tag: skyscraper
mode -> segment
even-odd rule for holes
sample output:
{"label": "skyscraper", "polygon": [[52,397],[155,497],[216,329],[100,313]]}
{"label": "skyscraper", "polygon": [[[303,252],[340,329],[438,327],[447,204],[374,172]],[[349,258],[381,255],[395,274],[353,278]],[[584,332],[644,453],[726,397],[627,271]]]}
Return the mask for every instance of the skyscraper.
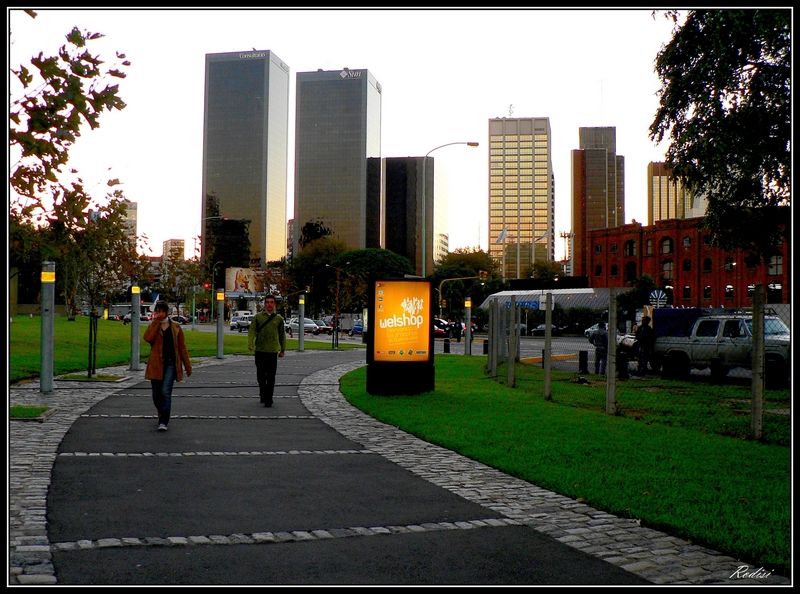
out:
{"label": "skyscraper", "polygon": [[552,261],[554,256],[554,205],[555,201],[552,159],[551,134],[549,118],[498,118],[489,120],[489,254],[503,266],[503,278],[523,278],[531,276],[534,261]]}
{"label": "skyscraper", "polygon": [[656,221],[671,219],[682,219],[700,217],[705,215],[707,202],[703,197],[694,195],[685,189],[680,181],[669,180],[670,170],[664,162],[650,162],[647,169],[648,189],[648,216],[647,225],[653,225]]}
{"label": "skyscraper", "polygon": [[264,267],[267,261],[280,259],[286,255],[286,206],[288,135],[289,67],[272,52],[267,50],[206,54],[201,233],[204,239],[202,250],[203,255],[213,248],[205,241],[211,221],[223,219],[250,222],[235,228],[242,229],[249,228],[250,266]]}
{"label": "skyscraper", "polygon": [[380,204],[369,198],[368,185],[368,157],[380,157],[381,125],[381,86],[367,70],[352,70],[345,68],[340,71],[297,72],[296,97],[295,173],[294,219],[295,223],[295,254],[299,253],[297,247],[303,225],[316,220],[332,230],[334,236],[352,249],[379,247],[382,234]]}
{"label": "skyscraper", "polygon": [[574,235],[573,274],[580,276],[588,275],[590,265],[588,232],[595,229],[616,227],[624,224],[624,157],[616,154],[616,127],[580,127],[579,132],[579,149],[572,151],[572,226]]}

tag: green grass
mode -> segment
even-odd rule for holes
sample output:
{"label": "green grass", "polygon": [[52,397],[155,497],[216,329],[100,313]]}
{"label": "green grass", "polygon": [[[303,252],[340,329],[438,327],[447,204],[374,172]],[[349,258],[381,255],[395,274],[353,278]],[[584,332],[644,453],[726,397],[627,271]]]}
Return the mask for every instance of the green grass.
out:
{"label": "green grass", "polygon": [[[378,419],[512,475],[622,517],[639,518],[644,524],[785,574],[790,566],[790,448],[720,435],[655,420],[646,423],[632,417],[604,415],[604,387],[599,382],[589,386],[571,383],[573,375],[565,374],[553,383],[554,401],[544,402],[536,376],[542,372],[534,367],[522,369],[518,387],[510,388],[484,376],[485,358],[442,354],[436,357],[436,390],[416,396],[379,397],[366,394],[364,367],[342,377],[341,388],[349,402]],[[666,406],[658,415],[669,418]],[[674,398],[689,398],[687,393]]]}
{"label": "green grass", "polygon": [[30,419],[37,418],[43,413],[48,410],[49,407],[45,405],[14,405],[9,407],[9,412],[10,418]]}
{"label": "green grass", "polygon": [[[89,317],[79,316],[72,322],[64,316],[56,316],[54,320],[54,349],[53,364],[55,376],[87,370],[89,347]],[[16,317],[9,325],[10,340],[9,349],[9,382],[12,383],[39,376],[41,364],[40,344],[41,328],[41,318]],[[131,348],[131,327],[118,321],[98,320],[96,368],[130,364]],[[192,358],[217,356],[216,332],[191,331],[191,325],[183,326],[187,347]],[[226,328],[223,343],[223,354],[249,354],[246,333],[232,333]],[[330,341],[312,340],[306,337],[303,344],[306,350],[330,350]],[[149,344],[142,339],[140,343],[140,360],[146,361],[150,351]],[[341,341],[339,349],[363,348],[362,344],[352,344]],[[287,350],[296,350],[298,346],[297,339],[287,339]],[[143,321],[139,330],[143,336],[146,325]]]}

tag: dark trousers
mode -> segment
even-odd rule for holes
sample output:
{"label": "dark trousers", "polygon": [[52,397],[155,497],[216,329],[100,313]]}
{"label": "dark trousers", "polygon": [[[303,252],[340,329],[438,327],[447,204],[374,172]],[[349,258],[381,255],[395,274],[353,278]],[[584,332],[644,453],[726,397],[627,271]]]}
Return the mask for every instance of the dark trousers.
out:
{"label": "dark trousers", "polygon": [[260,402],[272,405],[277,365],[278,353],[263,352],[255,351],[255,358],[257,377],[257,381],[259,386]]}
{"label": "dark trousers", "polygon": [[176,368],[174,363],[164,365],[163,380],[151,380],[152,398],[158,414],[158,420],[159,424],[169,425],[171,410],[171,402],[173,386],[176,379]]}

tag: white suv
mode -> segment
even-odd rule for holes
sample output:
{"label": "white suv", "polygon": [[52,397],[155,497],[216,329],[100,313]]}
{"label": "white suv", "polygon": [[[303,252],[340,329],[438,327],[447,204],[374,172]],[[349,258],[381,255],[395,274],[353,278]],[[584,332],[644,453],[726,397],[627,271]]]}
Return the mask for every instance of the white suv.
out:
{"label": "white suv", "polygon": [[[251,314],[244,314],[246,315],[241,315],[236,318],[235,327],[240,333],[246,330],[248,330],[254,316]],[[234,324],[232,320],[231,328],[234,329]]]}

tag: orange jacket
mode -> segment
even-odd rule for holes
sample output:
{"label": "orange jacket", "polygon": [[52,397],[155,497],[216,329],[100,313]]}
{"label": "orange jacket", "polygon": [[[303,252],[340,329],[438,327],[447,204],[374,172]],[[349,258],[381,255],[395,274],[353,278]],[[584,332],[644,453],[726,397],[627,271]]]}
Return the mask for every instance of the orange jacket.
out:
{"label": "orange jacket", "polygon": [[[144,340],[151,344],[151,351],[145,371],[145,379],[154,379],[159,380],[163,379],[163,337],[160,331],[161,320],[153,320],[144,333]],[[187,376],[191,376],[192,368],[182,329],[177,323],[170,321],[170,330],[173,336],[173,343],[175,347],[176,375],[177,381],[181,381],[183,377],[182,367],[186,369]]]}

